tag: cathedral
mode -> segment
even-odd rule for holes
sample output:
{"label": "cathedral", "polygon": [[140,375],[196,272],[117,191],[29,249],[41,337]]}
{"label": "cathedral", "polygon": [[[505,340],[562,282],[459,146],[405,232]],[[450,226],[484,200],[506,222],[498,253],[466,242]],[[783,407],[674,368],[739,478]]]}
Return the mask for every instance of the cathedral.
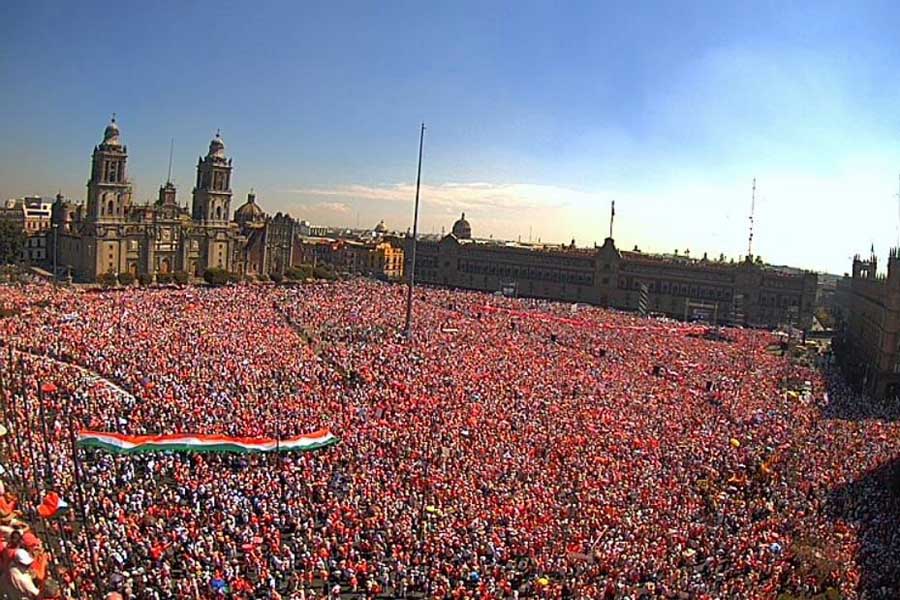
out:
{"label": "cathedral", "polygon": [[170,180],[161,186],[155,203],[134,204],[132,187],[127,175],[127,147],[122,142],[120,129],[114,117],[104,131],[102,142],[94,148],[86,203],[73,203],[58,195],[51,212],[57,247],[48,250],[57,254],[59,268],[79,281],[94,281],[103,273],[155,276],[180,271],[198,277],[207,269],[216,268],[239,274],[269,273],[272,268],[284,269],[293,263],[292,240],[284,240],[286,231],[293,232],[295,220],[280,214],[271,219],[257,204],[252,192],[247,202],[236,211],[234,220],[230,219],[232,198],[231,181],[234,168],[218,131],[211,141],[206,155],[199,157],[190,210],[178,203],[174,184]]}

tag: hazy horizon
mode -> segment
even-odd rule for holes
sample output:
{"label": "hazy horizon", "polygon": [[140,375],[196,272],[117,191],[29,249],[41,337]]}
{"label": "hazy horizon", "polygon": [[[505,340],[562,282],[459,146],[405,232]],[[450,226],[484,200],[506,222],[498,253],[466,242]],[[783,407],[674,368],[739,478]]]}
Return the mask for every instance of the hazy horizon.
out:
{"label": "hazy horizon", "polygon": [[411,225],[419,122],[426,122],[421,230],[438,233],[465,212],[476,236],[599,244],[607,236],[610,200],[616,200],[615,240],[620,248],[737,257],[746,253],[752,179],[757,178],[754,251],[768,262],[837,273],[849,271],[851,256],[874,248],[882,259],[898,240],[900,85],[896,81],[898,43],[892,29],[900,10],[891,3],[723,6],[718,3],[657,3],[624,7],[575,2],[558,8],[545,3],[424,5],[414,3],[302,5],[266,2],[259,6],[165,3],[114,8],[94,2],[66,5],[37,2],[10,6],[0,29],[5,39],[0,64],[8,92],[0,100],[0,199],[36,194],[84,199],[91,152],[113,112],[118,114],[137,203],[153,200],[166,177],[170,139],[175,138],[173,174],[181,203],[189,203],[197,159],[219,127],[235,166],[233,211],[253,188],[266,212],[286,211],[320,225],[372,227],[383,218],[389,228],[404,231]]}

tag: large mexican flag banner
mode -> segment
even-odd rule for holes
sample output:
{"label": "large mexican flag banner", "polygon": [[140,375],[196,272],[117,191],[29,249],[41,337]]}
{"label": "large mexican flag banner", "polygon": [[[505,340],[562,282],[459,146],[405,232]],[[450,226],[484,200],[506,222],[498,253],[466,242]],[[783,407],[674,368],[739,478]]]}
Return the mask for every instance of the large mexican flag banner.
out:
{"label": "large mexican flag banner", "polygon": [[147,452],[190,452],[213,453],[255,453],[278,452],[297,452],[317,450],[337,443],[338,439],[327,428],[312,433],[280,440],[269,438],[248,438],[213,435],[189,434],[181,434],[132,436],[83,430],[78,434],[77,443],[79,447],[97,448],[118,454],[129,454]]}

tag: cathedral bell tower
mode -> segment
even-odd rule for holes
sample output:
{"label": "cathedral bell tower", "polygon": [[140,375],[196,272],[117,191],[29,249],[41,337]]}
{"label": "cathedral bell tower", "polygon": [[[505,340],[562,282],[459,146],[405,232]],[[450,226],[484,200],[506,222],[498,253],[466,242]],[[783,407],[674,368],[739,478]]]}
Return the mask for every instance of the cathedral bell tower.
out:
{"label": "cathedral bell tower", "polygon": [[208,154],[198,160],[196,185],[193,191],[192,219],[210,224],[226,224],[229,219],[231,196],[230,180],[232,169],[231,159],[225,157],[225,146],[218,131],[210,144]]}
{"label": "cathedral bell tower", "polygon": [[132,187],[126,176],[127,148],[121,144],[119,128],[114,115],[105,130],[102,143],[93,149],[91,176],[87,185],[87,220],[95,222],[119,222],[124,221],[131,206]]}

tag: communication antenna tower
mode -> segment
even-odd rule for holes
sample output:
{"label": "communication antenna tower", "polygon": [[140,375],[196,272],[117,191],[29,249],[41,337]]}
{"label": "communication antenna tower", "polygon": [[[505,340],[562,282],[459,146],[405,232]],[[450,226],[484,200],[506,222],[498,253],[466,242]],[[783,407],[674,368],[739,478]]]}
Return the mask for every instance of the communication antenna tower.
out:
{"label": "communication antenna tower", "polygon": [[[898,186],[898,193],[894,195],[898,200],[898,213],[897,234],[897,247],[900,247],[900,186]],[[900,176],[897,177],[900,179]]]}
{"label": "communication antenna tower", "polygon": [[756,183],[756,178],[753,178],[751,208],[749,219],[749,228],[748,249],[747,256],[748,254],[748,259],[752,259],[753,228],[754,224],[755,201]]}

